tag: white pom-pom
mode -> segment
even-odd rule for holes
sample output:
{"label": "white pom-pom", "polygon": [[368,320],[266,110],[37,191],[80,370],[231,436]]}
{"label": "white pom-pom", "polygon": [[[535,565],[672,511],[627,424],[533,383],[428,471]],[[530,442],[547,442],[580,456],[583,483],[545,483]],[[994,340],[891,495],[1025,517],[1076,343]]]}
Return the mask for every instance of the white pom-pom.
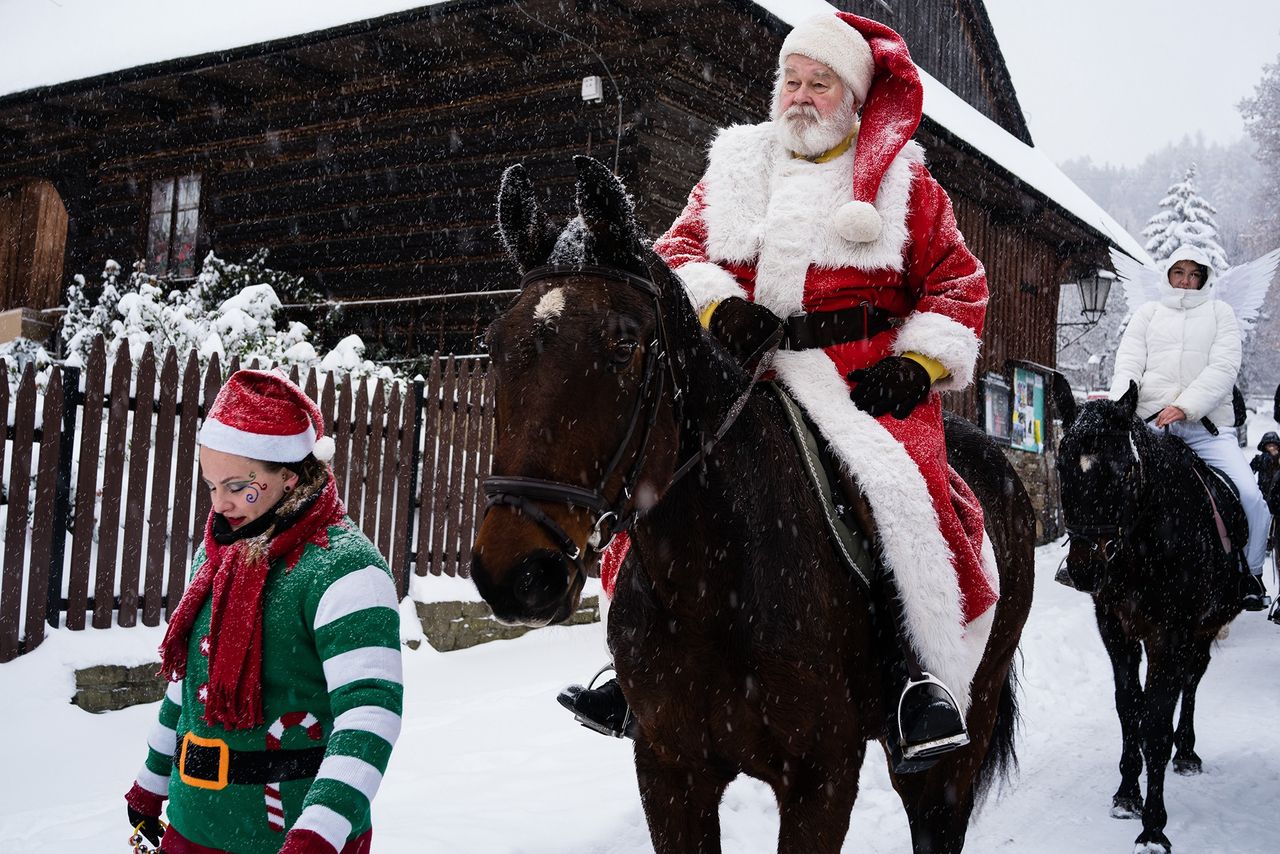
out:
{"label": "white pom-pom", "polygon": [[312,451],[313,456],[321,462],[329,462],[334,456],[336,448],[334,441],[330,436],[323,436],[317,439]]}
{"label": "white pom-pom", "polygon": [[837,233],[850,242],[863,243],[874,241],[880,236],[882,228],[882,219],[877,210],[869,203],[855,200],[846,203],[837,209],[834,219],[834,225]]}

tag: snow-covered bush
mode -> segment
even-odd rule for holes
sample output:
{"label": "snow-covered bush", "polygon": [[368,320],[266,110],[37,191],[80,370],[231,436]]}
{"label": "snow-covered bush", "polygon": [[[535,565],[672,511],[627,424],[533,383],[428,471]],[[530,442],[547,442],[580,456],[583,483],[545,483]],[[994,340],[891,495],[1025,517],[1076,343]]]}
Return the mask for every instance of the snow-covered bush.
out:
{"label": "snow-covered bush", "polygon": [[364,344],[356,335],[344,340],[324,358],[310,341],[311,329],[295,320],[278,327],[277,316],[284,304],[313,306],[324,299],[300,277],[266,267],[267,250],[261,250],[239,265],[208,254],[193,284],[166,290],[169,282],[146,272],[143,262],[137,262],[127,279],[121,280],[122,267],[112,259],[105,263],[100,294],[90,294],[84,276],[76,276],[68,289],[68,304],[61,333],[68,364],[84,365],[95,337],[103,334],[110,357],[125,340],[135,360],[150,342],[158,356],[172,345],[181,355],[194,348],[203,367],[215,353],[223,364],[237,356],[241,363],[279,364],[304,371],[313,366],[330,371],[339,370],[359,376],[374,375],[391,379],[393,371],[363,358]]}

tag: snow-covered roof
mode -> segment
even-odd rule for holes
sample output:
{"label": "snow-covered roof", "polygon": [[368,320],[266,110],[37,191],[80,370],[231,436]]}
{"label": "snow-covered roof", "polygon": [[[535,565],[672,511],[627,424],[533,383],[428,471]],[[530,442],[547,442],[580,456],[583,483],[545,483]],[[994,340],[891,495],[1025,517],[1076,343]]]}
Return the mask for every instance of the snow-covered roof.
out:
{"label": "snow-covered roof", "polygon": [[[169,60],[261,43],[443,2],[448,0],[308,0],[304,3],[263,0],[127,0],[0,0],[0,96]],[[932,120],[1098,232],[1139,261],[1150,261],[1140,244],[1037,149],[1021,142],[921,69],[924,86],[924,113]],[[757,5],[792,26],[814,14],[835,12],[825,0],[756,0]]]}

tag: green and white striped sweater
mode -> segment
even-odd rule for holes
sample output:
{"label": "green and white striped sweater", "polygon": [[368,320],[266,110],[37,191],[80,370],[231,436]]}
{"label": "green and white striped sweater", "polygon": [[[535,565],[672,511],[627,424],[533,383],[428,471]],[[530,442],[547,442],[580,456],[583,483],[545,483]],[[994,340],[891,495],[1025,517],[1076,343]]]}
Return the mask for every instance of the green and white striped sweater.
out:
{"label": "green and white striped sweater", "polygon": [[[193,786],[181,780],[173,757],[185,734],[224,740],[231,750],[258,751],[276,747],[268,738],[272,723],[288,714],[309,713],[319,724],[322,737],[315,741],[316,727],[292,726],[277,742],[282,751],[324,745],[324,758],[316,778],[282,782],[277,788],[286,828],[322,838],[335,851],[370,829],[370,803],[378,787],[400,729],[403,695],[397,598],[389,569],[375,548],[348,518],[330,529],[328,549],[309,544],[290,572],[281,560],[272,564],[264,589],[262,691],[265,725],[249,730],[226,730],[204,722],[204,689],[208,676],[207,646],[203,644],[209,630],[211,602],[205,601],[191,633],[186,677],[181,683],[171,683],[150,736],[147,759],[136,781],[139,787],[169,801],[168,819],[190,842],[239,854],[277,854],[285,836],[268,818],[267,802],[272,799],[261,784],[230,784],[218,791]],[[193,561],[193,574],[205,561],[203,546]]]}

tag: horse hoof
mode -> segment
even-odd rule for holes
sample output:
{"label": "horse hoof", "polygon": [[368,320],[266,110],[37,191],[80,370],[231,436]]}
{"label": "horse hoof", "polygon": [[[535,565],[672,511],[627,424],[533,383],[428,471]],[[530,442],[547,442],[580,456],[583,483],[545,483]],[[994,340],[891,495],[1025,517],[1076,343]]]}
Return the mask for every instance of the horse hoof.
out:
{"label": "horse hoof", "polygon": [[1135,819],[1139,819],[1142,815],[1143,805],[1141,799],[1116,796],[1113,800],[1113,805],[1110,812],[1111,817],[1122,820]]}
{"label": "horse hoof", "polygon": [[1184,776],[1194,776],[1202,773],[1202,761],[1198,758],[1175,758],[1173,761],[1173,770],[1178,774]]}
{"label": "horse hoof", "polygon": [[1171,854],[1172,848],[1171,844],[1167,837],[1159,830],[1148,830],[1139,835],[1135,843],[1134,854]]}

